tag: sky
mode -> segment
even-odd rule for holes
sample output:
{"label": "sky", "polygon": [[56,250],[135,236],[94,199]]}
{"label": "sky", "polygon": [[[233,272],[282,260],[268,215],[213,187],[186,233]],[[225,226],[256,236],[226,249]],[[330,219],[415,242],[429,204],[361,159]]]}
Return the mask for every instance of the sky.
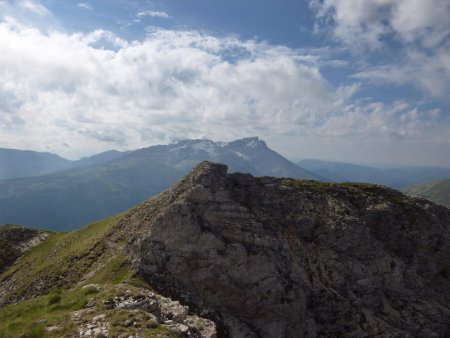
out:
{"label": "sky", "polygon": [[214,0],[160,0],[150,1],[116,0],[89,1],[55,0],[0,0],[0,147],[53,152],[71,160],[112,149],[129,150],[189,138],[227,141],[257,135],[273,149],[292,159],[314,158],[359,163],[405,165],[450,166],[450,10],[450,0]]}

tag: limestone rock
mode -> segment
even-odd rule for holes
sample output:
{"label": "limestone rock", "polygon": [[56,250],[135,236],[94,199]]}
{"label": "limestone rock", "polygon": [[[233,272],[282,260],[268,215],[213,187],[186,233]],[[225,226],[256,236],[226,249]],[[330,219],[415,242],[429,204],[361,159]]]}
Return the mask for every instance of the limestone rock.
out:
{"label": "limestone rock", "polygon": [[105,337],[109,336],[120,337],[147,337],[146,329],[158,329],[160,333],[164,332],[171,336],[175,336],[195,338],[217,338],[216,324],[210,320],[189,313],[189,308],[173,300],[143,288],[131,287],[125,290],[123,285],[118,285],[108,292],[117,295],[103,301],[101,306],[98,301],[96,306],[71,313],[71,320],[77,325],[79,337]]}
{"label": "limestone rock", "polygon": [[137,208],[119,226],[128,228],[133,233],[126,250],[136,269],[157,289],[189,303],[219,323],[223,336],[240,337],[313,337],[317,336],[342,337],[385,336],[396,337],[450,337],[450,280],[450,210],[421,199],[411,199],[392,189],[364,184],[334,184],[265,177],[257,178],[247,174],[228,174],[225,165],[203,162],[178,184]]}

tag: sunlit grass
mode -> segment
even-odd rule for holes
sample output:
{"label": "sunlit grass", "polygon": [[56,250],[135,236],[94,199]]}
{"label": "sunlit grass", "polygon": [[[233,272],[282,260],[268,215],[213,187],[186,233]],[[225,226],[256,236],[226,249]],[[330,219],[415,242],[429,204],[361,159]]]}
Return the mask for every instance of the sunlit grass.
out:
{"label": "sunlit grass", "polygon": [[[54,337],[69,336],[77,331],[74,325],[67,316],[71,312],[83,309],[93,294],[89,289],[78,288],[74,290],[54,290],[50,294],[32,299],[16,304],[6,306],[0,309],[0,337],[20,337],[24,338],[33,337]],[[48,332],[44,329],[54,325],[58,325],[62,328],[57,332]]]}

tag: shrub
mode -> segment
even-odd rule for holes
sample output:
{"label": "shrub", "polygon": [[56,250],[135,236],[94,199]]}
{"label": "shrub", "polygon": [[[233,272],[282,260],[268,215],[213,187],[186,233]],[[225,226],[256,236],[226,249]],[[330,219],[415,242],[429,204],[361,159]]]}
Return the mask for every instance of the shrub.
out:
{"label": "shrub", "polygon": [[51,305],[56,304],[60,302],[62,298],[60,294],[51,294],[49,298],[48,305]]}

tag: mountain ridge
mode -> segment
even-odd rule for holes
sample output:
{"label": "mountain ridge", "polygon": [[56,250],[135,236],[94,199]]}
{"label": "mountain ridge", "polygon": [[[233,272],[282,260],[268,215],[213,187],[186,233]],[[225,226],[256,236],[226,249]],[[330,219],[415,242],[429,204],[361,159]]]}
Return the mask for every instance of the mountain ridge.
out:
{"label": "mountain ridge", "polygon": [[126,153],[100,164],[72,169],[42,176],[0,181],[0,223],[16,223],[55,229],[71,229],[125,210],[164,190],[204,159],[228,163],[232,171],[242,171],[260,175],[285,176],[301,178],[316,178],[313,174],[297,166],[272,150],[262,141],[257,138],[248,138],[227,143],[217,143],[210,140],[186,140],[166,145],[153,146]]}
{"label": "mountain ridge", "polygon": [[0,148],[0,180],[31,177],[41,176],[71,169],[82,168],[105,163],[111,160],[119,157],[127,153],[114,150],[104,152],[72,161],[55,154],[48,152],[42,152],[27,150]]}
{"label": "mountain ridge", "polygon": [[353,182],[363,182],[386,185],[398,189],[429,180],[450,178],[450,168],[442,167],[424,167],[416,166],[388,167],[380,167],[341,162],[310,159],[306,159],[298,162],[299,165],[331,181],[340,182],[352,181]]}
{"label": "mountain ridge", "polygon": [[424,182],[411,186],[401,189],[404,193],[409,195],[416,196],[428,199],[434,202],[450,208],[450,179],[443,180],[436,180]]}
{"label": "mountain ridge", "polygon": [[71,161],[65,159],[55,154],[44,152],[38,152],[26,150],[0,148],[0,179],[16,178],[42,175],[60,170],[66,169],[70,167]]}
{"label": "mountain ridge", "polygon": [[[450,331],[450,311],[446,305],[449,301],[450,244],[445,240],[450,234],[450,210],[423,199],[410,198],[393,189],[369,184],[346,183],[342,184],[269,177],[254,177],[250,174],[228,173],[225,165],[203,162],[170,188],[125,213],[70,233],[53,234],[0,276],[0,303],[4,304],[51,293],[53,288],[68,289],[91,283],[100,283],[98,287],[107,290],[115,287],[104,284],[108,280],[120,281],[138,276],[145,282],[141,287],[151,287],[163,295],[187,304],[216,323],[223,337],[304,337],[327,336],[342,337],[368,335],[401,337],[410,336],[445,337]],[[106,321],[113,321],[117,308],[102,309],[97,305],[92,305],[93,316],[103,314]],[[117,271],[109,266],[114,261]],[[129,285],[130,292],[134,294],[134,287]]]}

